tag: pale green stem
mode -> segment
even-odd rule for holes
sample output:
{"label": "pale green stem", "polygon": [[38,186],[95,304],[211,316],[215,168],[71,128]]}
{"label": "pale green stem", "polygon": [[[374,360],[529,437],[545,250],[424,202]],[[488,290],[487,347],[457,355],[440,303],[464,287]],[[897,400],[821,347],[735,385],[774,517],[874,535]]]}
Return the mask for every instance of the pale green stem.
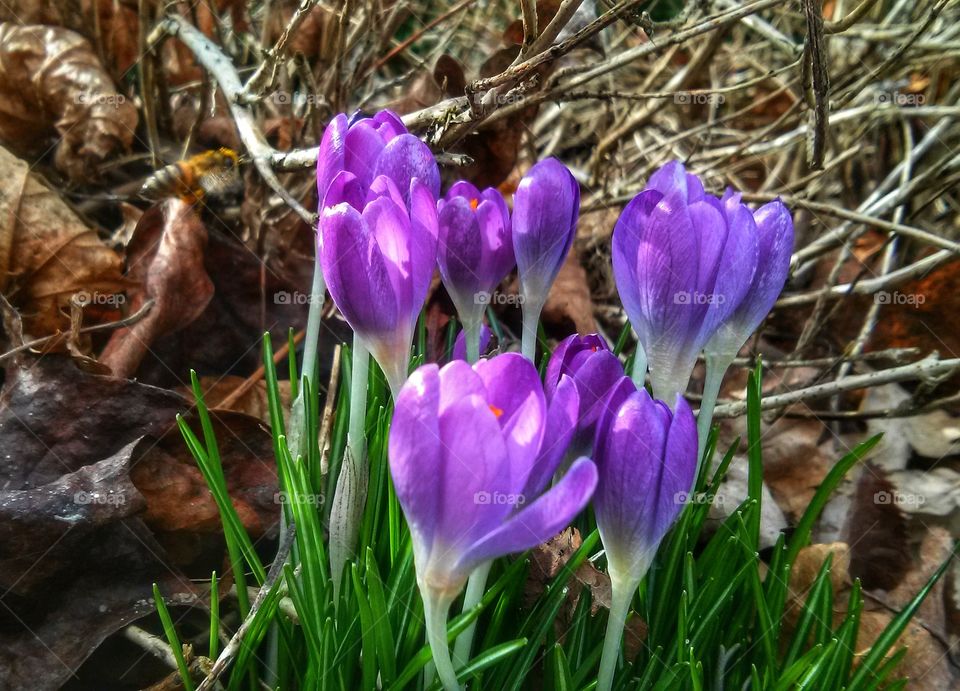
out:
{"label": "pale green stem", "polygon": [[643,387],[645,384],[647,365],[647,359],[645,351],[642,344],[638,341],[636,348],[631,376],[638,389]]}
{"label": "pale green stem", "polygon": [[694,477],[694,483],[699,476],[704,462],[704,454],[708,437],[711,427],[713,414],[725,373],[734,358],[719,354],[706,354],[705,361],[706,370],[703,394],[697,420],[698,442],[698,455],[697,472]]}
{"label": "pale green stem", "polygon": [[451,659],[447,638],[447,614],[452,600],[421,588],[423,600],[427,640],[430,647],[437,672],[445,691],[461,691]]}
{"label": "pale green stem", "polygon": [[350,406],[347,446],[352,450],[355,461],[359,463],[365,456],[365,439],[364,430],[366,415],[366,404],[368,385],[369,353],[359,337],[354,334],[352,356]]}
{"label": "pale green stem", "polygon": [[535,364],[535,359],[537,340],[537,333],[538,325],[543,306],[543,301],[534,302],[527,300],[522,307],[522,330],[521,351],[523,356]]}
{"label": "pale green stem", "polygon": [[622,580],[611,576],[611,601],[599,671],[597,685],[595,691],[610,691],[613,681],[620,650],[620,646],[632,596],[640,583],[631,581],[626,588]]}
{"label": "pale green stem", "polygon": [[480,337],[482,320],[478,321],[463,322],[463,327],[466,349],[467,362],[472,365],[478,361],[480,357]]}
{"label": "pale green stem", "polygon": [[361,340],[355,335],[352,356],[350,414],[346,449],[335,491],[330,518],[330,551],[331,573],[335,596],[338,596],[341,576],[345,563],[354,553],[366,496],[366,485],[367,469],[365,461],[365,444],[364,429],[366,413],[369,355]]}
{"label": "pale green stem", "polygon": [[[492,564],[492,560],[479,565],[470,575],[467,583],[462,610],[464,614],[474,608],[481,600],[485,590],[487,581]],[[469,659],[477,622],[474,620],[456,639],[454,649],[454,659],[458,666],[465,665]]]}

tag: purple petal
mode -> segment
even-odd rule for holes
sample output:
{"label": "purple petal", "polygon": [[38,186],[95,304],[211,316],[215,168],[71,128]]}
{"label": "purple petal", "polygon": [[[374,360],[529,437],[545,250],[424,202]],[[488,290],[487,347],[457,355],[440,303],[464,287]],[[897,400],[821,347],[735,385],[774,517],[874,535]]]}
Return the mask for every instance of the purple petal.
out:
{"label": "purple petal", "polygon": [[383,256],[374,241],[364,219],[357,210],[345,203],[324,210],[320,220],[319,251],[322,271],[332,298],[353,330],[365,336],[394,330],[398,322],[397,299],[391,275]]}
{"label": "purple petal", "polygon": [[544,383],[544,390],[547,400],[551,400],[563,374],[567,373],[566,361],[569,353],[573,350],[578,348],[580,344],[579,336],[575,333],[562,340],[554,349],[552,353],[545,372]]}
{"label": "purple petal", "polygon": [[415,320],[427,297],[437,260],[439,232],[435,197],[423,183],[418,180],[410,182],[410,200],[411,244],[412,304],[413,312],[411,316]]}
{"label": "purple petal", "polygon": [[479,200],[481,193],[478,188],[468,181],[463,180],[459,180],[452,185],[448,191],[444,199],[447,201],[451,201],[456,198],[463,198],[467,200],[475,199]]}
{"label": "purple petal", "polygon": [[548,158],[534,165],[520,183],[514,196],[513,229],[513,244],[523,292],[529,299],[540,300],[545,298],[573,242],[579,206],[579,186],[567,168],[556,159]]}
{"label": "purple petal", "polygon": [[397,496],[412,531],[429,544],[433,543],[433,534],[441,519],[439,490],[441,486],[438,482],[424,480],[440,478],[443,472],[443,459],[438,422],[440,387],[438,368],[434,365],[426,365],[417,369],[410,377],[397,398],[389,435],[389,464]]}
{"label": "purple petal", "polygon": [[408,133],[407,129],[398,115],[388,109],[383,109],[373,116],[372,121],[376,129],[386,143],[400,135]]}
{"label": "purple petal", "polygon": [[788,275],[794,240],[793,222],[790,212],[782,202],[776,200],[760,207],[754,214],[759,237],[758,258],[758,268],[751,287],[749,303],[745,304],[749,310],[749,317],[743,320],[750,325],[751,332],[756,328],[772,307],[783,288]]}
{"label": "purple petal", "polygon": [[623,368],[618,358],[607,350],[599,350],[589,354],[580,367],[576,368],[572,375],[580,398],[579,425],[581,430],[592,432],[592,427],[600,416],[604,400],[612,389],[624,375]]}
{"label": "purple petal", "polygon": [[596,457],[600,478],[594,500],[598,526],[613,569],[630,572],[642,564],[644,556],[653,552],[682,508],[681,498],[691,489],[696,463],[697,439],[694,418],[685,400],[678,397],[674,416],[660,401],[655,401],[642,389],[628,398],[615,413],[604,418],[608,426],[602,433],[598,430]]}
{"label": "purple petal", "polygon": [[318,198],[321,202],[325,199],[326,192],[331,182],[344,167],[344,159],[345,139],[348,127],[347,119],[344,114],[338,114],[327,126],[324,131],[318,153],[317,166],[317,178]]}
{"label": "purple petal", "polygon": [[366,192],[357,177],[348,171],[344,170],[337,174],[327,188],[326,194],[322,200],[321,209],[338,205],[345,202],[358,211],[362,211],[366,197]]}
{"label": "purple petal", "polygon": [[486,399],[486,390],[484,382],[471,366],[463,360],[455,360],[440,369],[441,395],[439,402],[439,410],[441,414],[458,400],[470,396],[478,396]]}
{"label": "purple petal", "polygon": [[562,375],[548,406],[545,432],[537,460],[528,477],[523,491],[526,496],[536,496],[547,486],[563,459],[576,430],[580,405],[577,389],[570,377]]}
{"label": "purple petal", "polygon": [[486,399],[499,419],[511,461],[509,475],[512,491],[518,492],[522,489],[534,463],[543,438],[546,405],[539,376],[533,364],[518,353],[508,353],[476,363],[474,368],[484,382],[487,393]]}
{"label": "purple petal", "polygon": [[364,208],[363,217],[365,224],[372,232],[378,251],[383,254],[384,261],[396,300],[398,315],[408,315],[414,311],[411,292],[410,221],[404,210],[388,197],[384,196],[374,200]]}
{"label": "purple petal", "polygon": [[780,293],[788,275],[793,243],[793,224],[789,211],[779,200],[765,205],[753,213],[757,226],[758,246],[757,267],[747,293],[736,309],[721,325],[706,347],[709,352],[722,353],[730,357],[734,356],[767,315]]}
{"label": "purple petal", "polygon": [[[506,496],[516,491],[510,483],[510,462],[498,421],[485,400],[478,396],[469,396],[452,402],[439,416],[440,439],[444,450],[444,465],[441,475],[435,478],[420,478],[424,482],[437,482],[440,487],[439,496],[441,507],[439,521],[444,543],[448,546],[461,545],[465,548],[499,525],[513,508],[508,502],[496,501],[495,497]],[[489,496],[493,501],[484,501],[483,496]]]}
{"label": "purple petal", "polygon": [[757,267],[757,230],[752,213],[747,207],[730,199],[725,207],[728,229],[726,242],[720,260],[712,294],[715,299],[710,302],[701,331],[701,340],[706,340],[713,335],[720,323],[727,319],[743,301],[747,294]]}
{"label": "purple petal", "polygon": [[482,262],[481,233],[477,218],[467,199],[461,198],[453,198],[440,207],[438,216],[439,226],[439,238],[438,263],[442,280],[459,313],[474,312],[478,306],[482,311],[482,303],[478,304],[476,294],[483,289],[477,271]]}
{"label": "purple petal", "polygon": [[425,185],[435,199],[439,196],[440,186],[439,170],[434,157],[430,150],[420,139],[410,134],[402,134],[392,139],[385,147],[376,162],[376,175],[385,175],[391,178],[400,190],[406,193],[410,188],[411,181],[415,178],[420,180]]}
{"label": "purple petal", "polygon": [[473,566],[496,557],[528,549],[544,542],[564,528],[587,504],[597,485],[597,469],[589,459],[581,458],[576,461],[558,484],[474,544],[460,559],[461,569],[470,571]]}
{"label": "purple petal", "polygon": [[364,187],[369,187],[376,175],[375,166],[377,161],[384,149],[384,141],[382,136],[378,133],[369,120],[362,120],[351,126],[345,137],[344,168],[355,174]]}
{"label": "purple petal", "polygon": [[641,238],[652,214],[663,197],[662,193],[655,190],[647,190],[634,197],[623,210],[614,228],[612,239],[612,263],[616,286],[625,310],[633,325],[638,328],[633,316],[642,314],[642,300],[640,294],[637,259],[639,254]]}

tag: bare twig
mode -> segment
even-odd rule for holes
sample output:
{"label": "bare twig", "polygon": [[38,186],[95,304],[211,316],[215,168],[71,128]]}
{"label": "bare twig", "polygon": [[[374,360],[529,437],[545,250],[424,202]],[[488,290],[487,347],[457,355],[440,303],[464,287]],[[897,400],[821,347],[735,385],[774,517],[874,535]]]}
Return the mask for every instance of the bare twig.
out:
{"label": "bare twig", "polygon": [[307,211],[283,186],[270,166],[275,150],[269,145],[251,113],[243,102],[244,89],[233,63],[223,53],[220,48],[179,15],[172,15],[161,20],[148,39],[149,45],[154,46],[165,36],[177,37],[190,49],[197,59],[216,81],[224,93],[240,137],[260,175],[271,189],[306,222],[312,225],[316,222],[316,214]]}

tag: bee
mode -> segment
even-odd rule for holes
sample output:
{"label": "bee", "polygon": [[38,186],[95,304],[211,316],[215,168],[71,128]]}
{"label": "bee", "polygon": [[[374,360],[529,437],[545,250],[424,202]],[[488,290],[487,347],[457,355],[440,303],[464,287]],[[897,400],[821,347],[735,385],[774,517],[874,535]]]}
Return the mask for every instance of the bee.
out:
{"label": "bee", "polygon": [[236,152],[226,147],[203,152],[159,169],[144,182],[139,192],[142,198],[153,201],[168,197],[176,196],[188,203],[200,202],[206,197],[224,196],[239,190],[242,183],[239,170],[240,158]]}

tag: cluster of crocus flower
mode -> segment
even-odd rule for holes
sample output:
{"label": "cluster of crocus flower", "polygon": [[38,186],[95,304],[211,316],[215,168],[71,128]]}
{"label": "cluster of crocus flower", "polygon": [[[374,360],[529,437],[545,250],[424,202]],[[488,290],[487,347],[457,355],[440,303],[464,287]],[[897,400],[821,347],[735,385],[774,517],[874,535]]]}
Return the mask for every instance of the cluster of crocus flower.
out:
{"label": "cluster of crocus flower", "polygon": [[[335,583],[349,555],[365,491],[362,438],[366,399],[366,352],[372,353],[389,382],[395,402],[387,452],[394,486],[409,527],[428,636],[438,674],[446,691],[460,689],[446,637],[447,611],[466,586],[465,610],[480,600],[491,560],[539,545],[571,522],[592,501],[612,584],[612,603],[597,688],[609,691],[629,604],[694,481],[712,404],[709,391],[772,305],[785,281],[792,241],[790,213],[777,201],[752,212],[733,191],[717,199],[677,162],[663,167],[623,212],[613,233],[613,266],[618,289],[638,339],[633,378],[627,377],[617,356],[597,334],[567,337],[554,349],[542,382],[534,363],[537,323],[548,293],[572,245],[579,211],[579,188],[572,174],[556,159],[541,160],[520,180],[511,211],[499,191],[458,181],[441,199],[436,162],[425,145],[407,132],[399,118],[385,110],[372,118],[337,117],[324,134],[317,166],[321,203],[318,255],[331,296],[354,332],[349,443],[331,514],[331,558]],[[436,267],[464,327],[447,365],[424,365],[407,378],[412,333]],[[522,353],[479,357],[490,335],[483,322],[486,299],[517,266],[523,309]],[[705,350],[708,364],[707,389],[698,425],[683,395],[698,355]],[[456,641],[457,662],[468,659],[472,627]],[[643,386],[649,368],[653,397]]]}
{"label": "cluster of crocus flower", "polygon": [[648,370],[654,396],[666,402],[685,392],[698,356],[706,351],[707,375],[698,424],[702,452],[723,375],[741,347],[771,309],[786,280],[793,243],[793,224],[788,209],[779,201],[770,202],[754,212],[741,202],[740,195],[730,190],[720,199],[705,192],[702,182],[675,160],[658,170],[648,182],[648,186],[625,207],[615,227],[612,240],[612,261],[616,284],[623,306],[639,339],[632,377],[641,386]]}

